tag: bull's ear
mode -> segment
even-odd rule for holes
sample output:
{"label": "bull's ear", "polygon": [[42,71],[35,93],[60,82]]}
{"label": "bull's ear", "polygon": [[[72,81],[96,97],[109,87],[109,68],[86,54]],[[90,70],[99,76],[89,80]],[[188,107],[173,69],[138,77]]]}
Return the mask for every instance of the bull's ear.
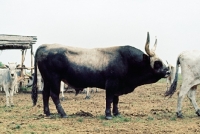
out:
{"label": "bull's ear", "polygon": [[150,57],[145,54],[143,54],[143,61],[146,63],[150,63]]}

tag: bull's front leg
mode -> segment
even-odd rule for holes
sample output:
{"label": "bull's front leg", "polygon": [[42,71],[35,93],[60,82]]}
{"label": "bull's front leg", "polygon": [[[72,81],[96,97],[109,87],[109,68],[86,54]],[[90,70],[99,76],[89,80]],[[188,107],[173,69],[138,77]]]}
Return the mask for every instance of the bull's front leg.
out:
{"label": "bull's front leg", "polygon": [[114,95],[111,93],[113,92],[109,92],[111,91],[106,90],[106,106],[105,113],[105,117],[107,120],[111,120],[112,119],[111,110],[111,104],[113,101]]}
{"label": "bull's front leg", "polygon": [[111,104],[113,100],[113,98],[111,97],[106,97],[106,103],[105,116],[106,119],[111,120],[112,119],[111,110]]}
{"label": "bull's front leg", "polygon": [[118,110],[118,108],[119,96],[114,96],[113,99],[113,111],[112,111],[114,116],[119,116],[120,114]]}

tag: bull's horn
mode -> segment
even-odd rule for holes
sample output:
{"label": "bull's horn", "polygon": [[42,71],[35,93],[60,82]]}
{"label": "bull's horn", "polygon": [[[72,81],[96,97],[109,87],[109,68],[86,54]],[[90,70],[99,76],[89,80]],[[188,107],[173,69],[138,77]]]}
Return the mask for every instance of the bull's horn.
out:
{"label": "bull's horn", "polygon": [[[152,57],[156,54],[155,53],[150,51],[149,46],[150,42],[149,31],[147,34],[147,38],[145,48],[146,53],[151,57]],[[157,39],[154,45],[154,47],[156,47]]]}
{"label": "bull's horn", "polygon": [[154,46],[151,50],[151,52],[155,54],[155,52],[157,45],[157,38],[156,38]]}

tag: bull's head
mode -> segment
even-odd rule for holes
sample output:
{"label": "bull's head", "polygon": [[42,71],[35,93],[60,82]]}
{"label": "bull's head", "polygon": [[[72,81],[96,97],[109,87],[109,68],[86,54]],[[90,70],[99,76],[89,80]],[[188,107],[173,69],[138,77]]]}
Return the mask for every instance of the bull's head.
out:
{"label": "bull's head", "polygon": [[156,55],[155,51],[157,46],[157,38],[154,45],[154,46],[150,51],[149,47],[150,41],[149,33],[147,33],[147,39],[146,43],[145,48],[146,53],[149,55],[150,59],[150,65],[153,70],[154,70],[155,74],[159,75],[163,77],[168,77],[170,73],[169,69],[160,58]]}

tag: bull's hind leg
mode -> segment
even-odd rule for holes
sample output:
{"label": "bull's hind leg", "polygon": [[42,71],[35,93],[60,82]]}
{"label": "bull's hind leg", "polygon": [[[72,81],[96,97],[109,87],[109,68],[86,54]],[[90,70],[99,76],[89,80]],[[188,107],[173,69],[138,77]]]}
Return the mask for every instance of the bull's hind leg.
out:
{"label": "bull's hind leg", "polygon": [[58,112],[61,116],[63,118],[67,118],[67,116],[64,110],[61,105],[59,97],[60,91],[60,81],[56,81],[56,80],[50,85],[52,85],[50,93],[50,95],[55,105]]}
{"label": "bull's hind leg", "polygon": [[48,85],[44,80],[44,87],[42,92],[43,98],[44,113],[45,114],[47,115],[45,116],[50,116],[49,104],[50,90],[50,85]]}
{"label": "bull's hind leg", "polygon": [[195,110],[197,115],[200,116],[200,110],[196,101],[195,95],[197,87],[196,85],[194,86],[190,89],[188,93],[188,97],[190,100]]}

